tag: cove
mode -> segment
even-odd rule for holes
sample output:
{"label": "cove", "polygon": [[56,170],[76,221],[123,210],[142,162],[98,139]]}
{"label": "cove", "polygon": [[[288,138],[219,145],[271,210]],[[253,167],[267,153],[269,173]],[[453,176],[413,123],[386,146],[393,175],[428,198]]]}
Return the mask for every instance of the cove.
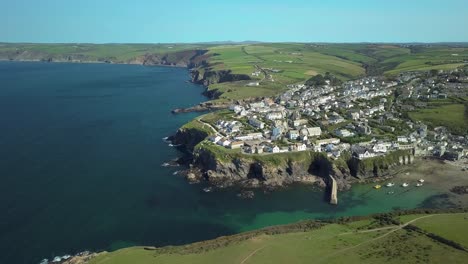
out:
{"label": "cove", "polygon": [[193,106],[207,99],[201,95],[204,88],[187,82],[189,77],[187,69],[163,67],[147,67],[132,65],[0,62],[0,249],[0,263],[35,263],[44,258],[87,250],[111,250],[132,245],[153,245],[160,246],[187,243],[264,227],[269,225],[290,223],[304,219],[358,215],[424,206],[438,191],[425,188],[388,197],[384,192],[376,192],[368,185],[356,185],[349,191],[339,194],[339,206],[333,206],[324,201],[323,191],[311,186],[294,186],[269,193],[257,191],[253,200],[240,200],[233,189],[203,193],[203,184],[190,185],[180,176],[173,174],[182,168],[160,166],[165,162],[181,155],[176,149],[169,146],[162,138],[173,134],[180,126],[199,115],[195,113],[172,115],[171,109]]}

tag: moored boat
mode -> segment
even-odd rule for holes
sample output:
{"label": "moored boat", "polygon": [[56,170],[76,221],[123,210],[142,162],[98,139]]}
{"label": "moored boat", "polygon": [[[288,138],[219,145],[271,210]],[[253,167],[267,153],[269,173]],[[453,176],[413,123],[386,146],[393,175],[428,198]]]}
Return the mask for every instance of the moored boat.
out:
{"label": "moored boat", "polygon": [[408,183],[404,183],[403,182],[402,187],[408,187],[410,185]]}
{"label": "moored boat", "polygon": [[392,187],[396,184],[391,182],[389,183],[388,184],[387,182],[386,187]]}
{"label": "moored boat", "polygon": [[375,184],[374,189],[380,189],[381,187],[381,185],[376,185]]}

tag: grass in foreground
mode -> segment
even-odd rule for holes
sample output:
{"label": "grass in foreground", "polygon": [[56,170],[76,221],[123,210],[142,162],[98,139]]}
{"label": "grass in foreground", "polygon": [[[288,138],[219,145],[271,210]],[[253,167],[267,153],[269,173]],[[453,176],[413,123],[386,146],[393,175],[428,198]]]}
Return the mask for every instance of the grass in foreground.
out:
{"label": "grass in foreground", "polygon": [[[146,250],[140,247],[129,248],[110,253],[103,253],[89,263],[95,264],[152,263],[383,263],[465,263],[468,256],[466,251],[456,249],[446,244],[437,241],[421,233],[397,226],[385,226],[379,229],[365,229],[366,225],[370,224],[369,219],[348,224],[329,224],[319,229],[309,231],[274,235],[262,234],[243,241],[229,244],[210,250],[201,248],[196,252],[185,252],[183,247],[177,247],[168,252],[153,250]],[[466,247],[468,232],[466,228],[468,221],[468,212],[458,214],[422,215],[407,216],[404,218],[413,220],[412,224],[418,226],[428,232],[435,233],[443,238],[461,243]]]}

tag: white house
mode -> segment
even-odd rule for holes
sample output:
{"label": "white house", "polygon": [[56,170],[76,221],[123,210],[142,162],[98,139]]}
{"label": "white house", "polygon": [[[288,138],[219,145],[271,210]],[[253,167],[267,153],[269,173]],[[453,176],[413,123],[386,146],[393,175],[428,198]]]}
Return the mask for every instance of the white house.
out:
{"label": "white house", "polygon": [[397,141],[403,143],[407,143],[408,142],[408,138],[405,136],[398,136],[397,139]]}
{"label": "white house", "polygon": [[364,159],[374,157],[376,156],[376,153],[372,151],[365,148],[361,149],[359,149],[354,151],[353,154],[353,156],[359,159]]}
{"label": "white house", "polygon": [[214,143],[216,143],[222,139],[222,137],[218,136],[211,136],[207,139],[210,139],[208,140]]}
{"label": "white house", "polygon": [[319,127],[313,127],[311,128],[305,128],[301,129],[301,133],[302,135],[311,137],[316,136],[320,136],[322,132],[321,128]]}
{"label": "white house", "polygon": [[280,148],[277,146],[273,146],[275,147],[271,148],[271,152],[274,153],[279,153],[280,152]]}
{"label": "white house", "polygon": [[305,151],[307,148],[308,147],[304,144],[296,144],[296,147],[297,151]]}
{"label": "white house", "polygon": [[265,124],[257,119],[256,118],[252,118],[250,119],[249,120],[249,124],[257,128],[263,129],[265,126]]}
{"label": "white house", "polygon": [[288,134],[289,134],[289,139],[292,140],[296,140],[300,135],[298,131],[296,130],[290,130]]}
{"label": "white house", "polygon": [[271,112],[267,114],[266,118],[270,120],[276,120],[281,119],[283,118],[283,114],[280,112]]}
{"label": "white house", "polygon": [[354,133],[353,133],[346,129],[337,129],[336,131],[335,129],[335,134],[340,137],[350,137],[354,136]]}
{"label": "white house", "polygon": [[386,153],[387,151],[387,146],[386,146],[383,144],[374,144],[372,148],[373,151],[379,153]]}

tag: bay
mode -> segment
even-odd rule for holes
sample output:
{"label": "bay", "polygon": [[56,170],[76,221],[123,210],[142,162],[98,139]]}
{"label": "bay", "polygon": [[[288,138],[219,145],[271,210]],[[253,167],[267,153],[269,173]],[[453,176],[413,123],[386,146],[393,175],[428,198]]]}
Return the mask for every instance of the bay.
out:
{"label": "bay", "polygon": [[201,95],[204,88],[188,82],[189,77],[187,69],[129,65],[45,63],[19,62],[0,62],[0,263],[37,263],[43,258],[51,258],[56,255],[71,254],[84,250],[113,250],[130,245],[150,245],[161,246],[187,243],[245,231],[276,224],[284,224],[301,220],[365,214],[420,207],[431,197],[437,194],[436,190],[420,189],[389,197],[383,192],[376,192],[368,185],[360,185],[340,194],[338,207],[327,204],[323,192],[311,186],[294,186],[271,193],[257,192],[254,200],[244,200],[237,198],[235,190],[216,190],[211,193],[203,193],[203,184],[190,185],[180,176],[173,174],[182,168],[160,166],[165,162],[182,154],[161,139],[171,135],[181,126],[198,115],[194,113],[175,115],[170,113],[170,109],[193,106],[207,99]]}

